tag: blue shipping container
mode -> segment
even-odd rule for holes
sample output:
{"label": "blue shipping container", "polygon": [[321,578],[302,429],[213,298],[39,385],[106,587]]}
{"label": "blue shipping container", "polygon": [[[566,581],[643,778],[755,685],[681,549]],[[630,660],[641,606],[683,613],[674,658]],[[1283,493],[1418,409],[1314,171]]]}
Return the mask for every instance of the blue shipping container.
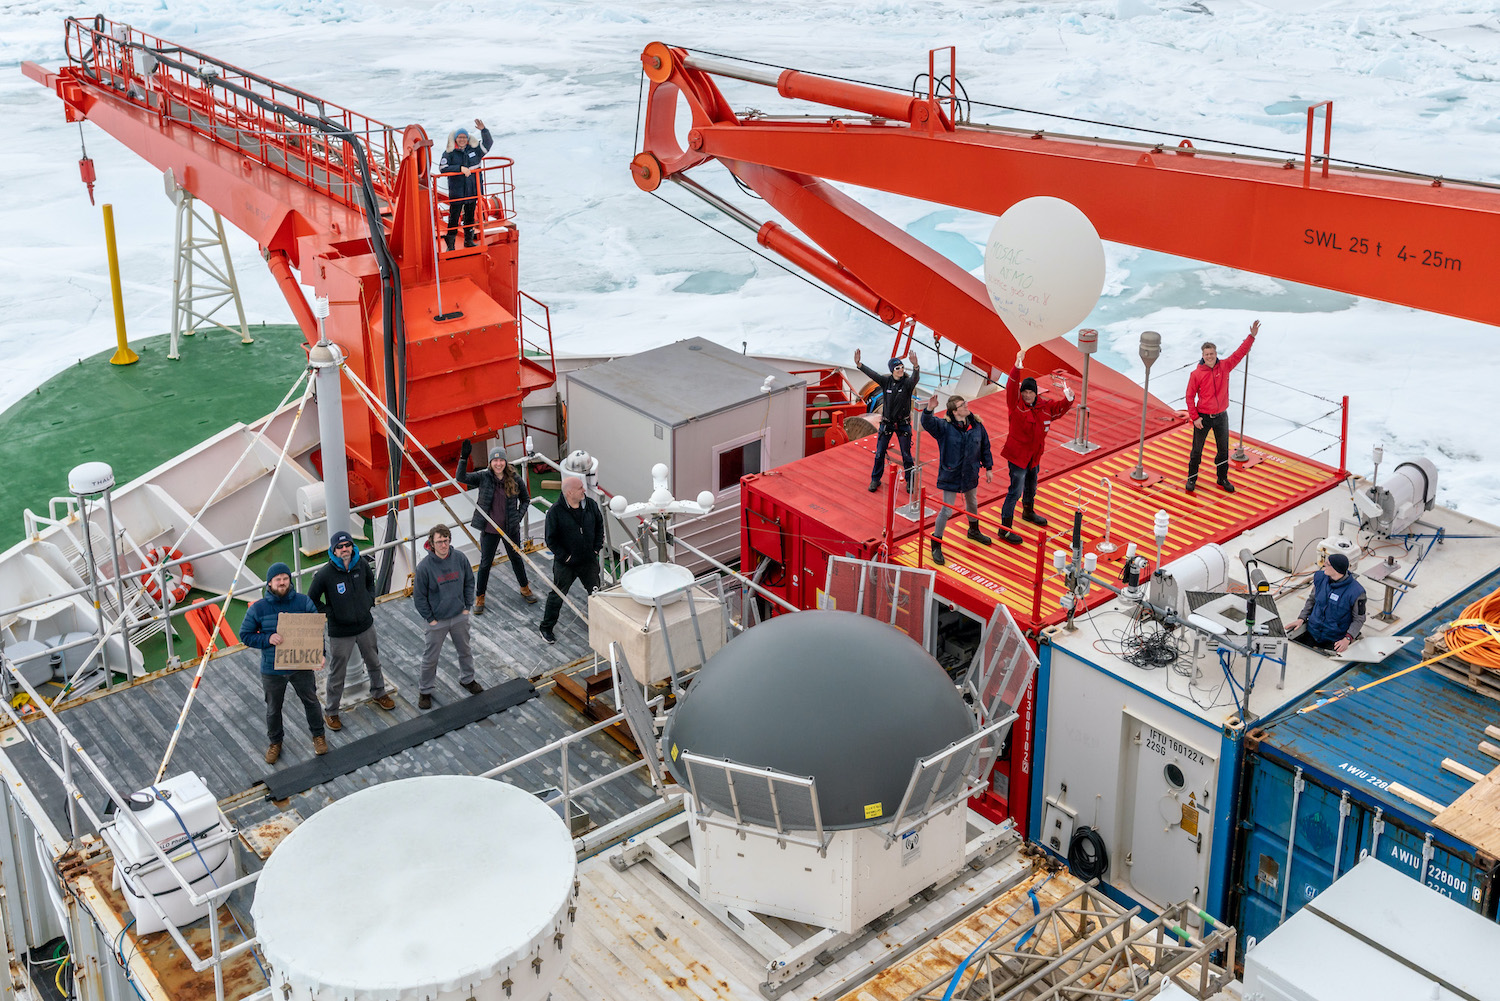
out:
{"label": "blue shipping container", "polygon": [[[1237,843],[1234,851],[1231,913],[1244,941],[1261,939],[1368,853],[1485,916],[1496,916],[1497,861],[1433,826],[1428,813],[1387,791],[1396,782],[1441,803],[1450,803],[1469,788],[1470,782],[1439,767],[1446,756],[1485,774],[1495,763],[1477,751],[1487,725],[1500,720],[1500,705],[1424,668],[1301,716],[1289,710],[1253,729],[1247,737]],[[1421,642],[1414,642],[1381,664],[1355,666],[1329,682],[1328,691],[1360,686],[1420,662]],[[1497,571],[1408,629],[1421,638],[1459,615],[1466,606],[1500,587]]]}

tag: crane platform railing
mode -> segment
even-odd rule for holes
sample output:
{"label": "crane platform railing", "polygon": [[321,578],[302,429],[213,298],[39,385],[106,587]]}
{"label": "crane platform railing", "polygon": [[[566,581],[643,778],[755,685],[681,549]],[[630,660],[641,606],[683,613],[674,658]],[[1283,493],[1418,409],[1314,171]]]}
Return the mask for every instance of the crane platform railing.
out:
{"label": "crane platform railing", "polygon": [[393,199],[402,150],[402,133],[390,125],[202,53],[100,17],[89,19],[70,18],[66,24],[66,55],[77,77],[121,100],[156,114],[163,126],[184,127],[253,161],[284,174],[350,208],[361,209],[359,169],[354,157],[345,155],[344,144],[303,119],[321,119],[365,143],[372,184],[378,197],[388,205]]}

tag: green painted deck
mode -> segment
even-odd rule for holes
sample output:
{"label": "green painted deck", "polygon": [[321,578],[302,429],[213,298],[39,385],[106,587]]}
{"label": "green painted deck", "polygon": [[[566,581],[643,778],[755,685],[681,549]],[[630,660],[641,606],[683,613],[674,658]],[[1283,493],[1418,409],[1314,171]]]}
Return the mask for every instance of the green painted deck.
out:
{"label": "green painted deck", "polygon": [[110,366],[113,348],[86,359],[55,376],[0,415],[0,441],[5,442],[6,474],[0,481],[0,551],[24,538],[23,509],[46,513],[48,498],[67,495],[66,473],[81,461],[109,461],[120,484],[130,481],[233,424],[257,420],[278,404],[306,362],[300,330],[295,325],[260,325],[249,328],[255,343],[246,346],[224,331],[203,332],[182,341],[179,361],[167,360],[167,334],[131,342],[141,361],[129,366]]}

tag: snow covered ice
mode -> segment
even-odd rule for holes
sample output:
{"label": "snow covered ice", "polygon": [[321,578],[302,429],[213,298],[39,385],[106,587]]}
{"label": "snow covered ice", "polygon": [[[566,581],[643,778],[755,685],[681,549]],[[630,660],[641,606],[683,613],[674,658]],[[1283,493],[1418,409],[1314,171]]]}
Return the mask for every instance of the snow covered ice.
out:
{"label": "snow covered ice", "polygon": [[[524,288],[550,305],[559,352],[632,352],[696,334],[757,352],[847,361],[854,347],[889,344],[890,330],[772,263],[638,191],[630,180],[643,45],[657,39],[818,72],[904,86],[926,67],[927,49],[956,43],[960,78],[976,100],[1214,140],[1300,151],[1307,104],[1333,99],[1335,157],[1458,178],[1496,181],[1500,96],[1494,77],[1500,30],[1494,2],[1456,2],[1434,15],[1426,4],[1221,0],[1103,0],[1094,3],[810,2],[638,2],[379,3],[248,0],[238,4],[124,0],[103,13],[399,126],[418,121],[435,135],[480,116],[493,128],[497,153],[515,158]],[[1249,433],[1337,463],[1335,400],[1351,395],[1350,467],[1368,473],[1370,446],[1385,444],[1387,462],[1425,453],[1441,468],[1440,501],[1500,522],[1500,448],[1484,414],[1498,373],[1487,326],[1111,244],[1107,290],[1087,324],[1101,329],[1105,360],[1140,378],[1134,345],[1143,328],[1162,332],[1164,353],[1151,385],[1164,398],[1180,397],[1201,339],[1232,348],[1258,315],[1264,331],[1251,360]],[[62,65],[63,17],[84,12],[50,0],[20,0],[0,6],[0,102],[8,140],[0,155],[0,406],[7,406],[63,366],[108,347],[113,340],[100,217],[77,178],[79,139],[56,98],[19,74],[21,60]],[[169,325],[172,218],[159,173],[96,128],[82,130],[99,175],[98,197],[116,206],[131,336],[164,333]],[[961,264],[977,271],[992,218],[866,191],[853,194]],[[290,314],[248,237],[233,234],[235,261],[251,321],[290,322]],[[1140,139],[1138,134],[975,105],[976,121]],[[769,89],[724,82],[734,107],[783,108]],[[663,196],[742,242],[754,241],[705,207],[668,190]],[[740,196],[718,167],[694,174],[762,219],[769,210]]]}

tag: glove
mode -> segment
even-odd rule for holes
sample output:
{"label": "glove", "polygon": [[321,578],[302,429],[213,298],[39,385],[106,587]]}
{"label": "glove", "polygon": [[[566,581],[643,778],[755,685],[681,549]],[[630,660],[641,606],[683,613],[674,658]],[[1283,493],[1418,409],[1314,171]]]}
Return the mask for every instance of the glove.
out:
{"label": "glove", "polygon": [[472,452],[472,442],[466,439],[462,442],[460,454],[461,458],[465,460],[469,458]]}
{"label": "glove", "polygon": [[1065,385],[1064,388],[1064,394],[1065,398],[1068,402],[1072,402],[1074,399],[1074,395],[1070,387]]}

